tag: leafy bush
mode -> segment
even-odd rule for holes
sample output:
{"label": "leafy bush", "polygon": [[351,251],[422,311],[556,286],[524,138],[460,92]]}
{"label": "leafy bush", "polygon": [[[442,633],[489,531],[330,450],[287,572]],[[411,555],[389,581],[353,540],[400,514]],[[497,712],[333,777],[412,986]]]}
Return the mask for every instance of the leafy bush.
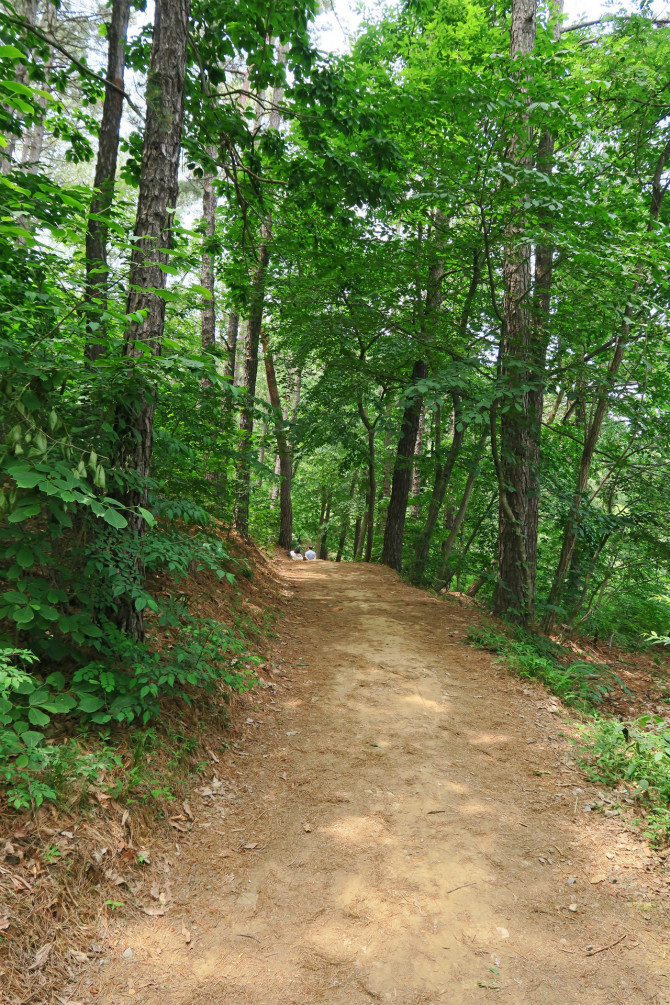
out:
{"label": "leafy bush", "polygon": [[645,833],[655,844],[666,843],[670,837],[670,728],[661,717],[646,715],[633,722],[623,722],[607,717],[596,717],[592,723],[580,726],[578,745],[580,766],[590,780],[617,788],[622,782],[631,784],[629,795],[640,801],[646,810]]}
{"label": "leafy bush", "polygon": [[68,680],[60,669],[42,677],[26,669],[38,659],[32,652],[5,647],[0,650],[0,777],[8,787],[10,802],[18,808],[56,798],[54,789],[44,779],[63,755],[62,745],[50,745],[46,735],[63,729],[65,722],[76,719],[82,727],[89,723],[98,726],[114,723],[148,722],[159,715],[161,698],[178,698],[190,704],[198,690],[209,692],[219,688],[241,691],[252,686],[255,678],[246,667],[255,660],[246,653],[245,643],[218,622],[193,618],[184,607],[175,606],[164,613],[164,621],[178,630],[179,641],[162,651],[132,640],[109,623],[105,625],[103,659],[90,662],[74,670]]}
{"label": "leafy bush", "polygon": [[467,642],[503,656],[506,663],[520,676],[538,679],[565,702],[583,710],[589,710],[600,703],[616,688],[628,691],[616,673],[606,666],[577,660],[564,667],[559,661],[560,647],[544,637],[531,635],[517,628],[510,628],[508,634],[491,627],[470,629],[467,636]]}

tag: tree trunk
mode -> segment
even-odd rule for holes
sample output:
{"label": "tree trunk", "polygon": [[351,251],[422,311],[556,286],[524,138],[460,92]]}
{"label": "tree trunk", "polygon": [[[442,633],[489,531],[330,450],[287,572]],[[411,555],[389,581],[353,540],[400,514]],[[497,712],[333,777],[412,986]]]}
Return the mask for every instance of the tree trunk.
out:
{"label": "tree trunk", "polygon": [[357,521],[357,529],[360,522],[359,536],[354,556],[355,561],[360,560],[363,548],[366,538],[367,527],[369,511],[369,501],[366,494],[366,509],[359,521]]}
{"label": "tree trunk", "polygon": [[291,551],[293,535],[291,486],[292,482],[292,459],[290,446],[286,432],[277,382],[273,356],[269,348],[266,333],[262,332],[261,336],[264,355],[266,376],[270,400],[275,416],[275,426],[280,474],[280,527],[278,539],[278,545],[288,551]]}
{"label": "tree trunk", "polygon": [[422,486],[421,469],[420,464],[423,452],[423,444],[425,424],[425,408],[422,407],[420,415],[414,451],[414,464],[412,474],[411,494],[412,498],[411,514],[413,518],[418,520],[420,516],[420,511],[419,498]]}
{"label": "tree trunk", "polygon": [[268,216],[261,227],[261,242],[258,261],[252,282],[249,317],[245,342],[243,384],[245,392],[240,415],[240,434],[238,444],[238,457],[236,479],[236,500],[235,527],[244,539],[249,539],[250,478],[251,468],[251,446],[254,418],[254,400],[257,379],[259,342],[263,317],[266,271],[269,260],[269,250],[268,243],[271,238],[271,220]]}
{"label": "tree trunk", "polygon": [[[201,286],[208,292],[208,296],[203,295],[201,311],[201,342],[203,350],[210,351],[216,341],[214,262],[211,250],[211,244],[215,234],[217,201],[213,183],[216,176],[212,173],[205,173],[203,180],[203,196],[202,205],[204,226],[203,247],[201,254]],[[207,154],[212,160],[216,155],[216,148],[208,145]]]}
{"label": "tree trunk", "polygon": [[[498,549],[498,582],[494,603],[496,612],[510,617],[522,624],[532,622],[534,573],[530,563],[535,553],[529,530],[536,509],[529,507],[529,495],[533,489],[532,467],[536,452],[532,442],[533,422],[532,406],[527,389],[531,331],[528,297],[531,289],[531,244],[520,242],[525,230],[525,220],[518,204],[510,208],[510,222],[506,225],[503,267],[504,295],[499,371],[507,392],[507,409],[501,414],[500,454],[495,450],[500,495]],[[513,0],[510,45],[511,57],[526,57],[535,47],[537,0]],[[533,165],[530,155],[531,134],[527,114],[524,110],[508,144],[507,157],[522,173]],[[519,90],[524,93],[523,69],[517,76]],[[493,408],[492,437],[497,435]]]}
{"label": "tree trunk", "polygon": [[361,535],[361,526],[362,520],[360,516],[356,518],[355,525],[354,534],[353,551],[353,555],[354,561],[357,557],[359,552],[359,546]]}
{"label": "tree trunk", "polygon": [[460,452],[466,429],[461,421],[460,399],[454,393],[453,397],[453,407],[452,442],[443,465],[438,457],[436,463],[434,483],[425,523],[416,545],[412,573],[412,582],[421,583],[424,578],[430,550],[430,545],[434,531],[456,460]]}
{"label": "tree trunk", "polygon": [[322,522],[322,527],[319,545],[318,558],[326,561],[328,556],[327,549],[327,543],[328,525],[330,518],[332,499],[332,492],[328,494],[325,512]]}
{"label": "tree trunk", "polygon": [[[399,572],[402,570],[402,547],[412,471],[412,465],[423,401],[421,395],[416,394],[404,408],[394,468],[382,553],[382,562]],[[441,284],[444,273],[444,263],[438,263],[430,267],[425,307],[421,323],[424,340],[441,303]],[[411,377],[411,387],[428,376],[428,367],[424,358],[415,360]]]}
{"label": "tree trunk", "polygon": [[[548,600],[548,607],[543,626],[546,632],[551,631],[560,605],[566,576],[570,567],[581,518],[581,508],[588,481],[593,457],[609,402],[611,392],[622,362],[633,315],[633,306],[629,303],[625,306],[620,333],[617,338],[607,372],[600,391],[586,435],[579,465],[576,489],[572,499],[564,532],[561,552]],[[667,142],[657,161],[652,183],[652,193],[647,231],[652,230],[657,222],[667,185],[661,180],[670,157],[670,141]],[[633,284],[633,294],[637,291],[640,282],[638,277]],[[642,266],[638,264],[636,271],[639,278]]]}
{"label": "tree trunk", "polygon": [[468,474],[463,494],[447,539],[442,543],[441,552],[441,568],[444,572],[445,577],[449,558],[457,535],[463,524],[471,496],[478,473],[479,466],[486,441],[489,435],[488,430],[481,435],[476,449],[475,462],[473,467]]}
{"label": "tree trunk", "polygon": [[[86,278],[84,298],[89,319],[89,326],[85,354],[88,360],[95,362],[106,350],[106,326],[101,316],[105,310],[108,291],[107,248],[108,227],[105,220],[111,209],[113,201],[123,103],[123,94],[108,85],[106,87],[99,136],[99,142],[94,181],[94,192],[89,211],[85,246],[86,262]],[[110,22],[107,26],[108,51],[107,78],[124,90],[125,50],[130,11],[130,0],[113,0]],[[92,324],[99,326],[93,330]]]}
{"label": "tree trunk", "polygon": [[[261,226],[258,262],[252,283],[252,289],[245,345],[244,368],[244,385],[246,393],[242,407],[240,421],[239,451],[236,478],[236,498],[235,527],[244,539],[249,537],[250,474],[250,454],[253,429],[253,398],[255,394],[258,360],[258,349],[263,316],[266,272],[270,256],[269,244],[272,237],[272,214],[268,213]],[[279,104],[282,92],[281,87],[275,87],[272,96],[272,104],[269,120],[269,128],[277,130],[280,121]],[[280,47],[280,59],[286,60],[285,51]]]}
{"label": "tree trunk", "polygon": [[[349,503],[344,516],[335,562],[340,562],[344,551],[349,524],[351,503],[354,498],[355,494],[358,477],[358,471],[355,471],[352,479],[349,496]],[[354,552],[357,542],[355,539],[354,546]]]}
{"label": "tree trunk", "polygon": [[[422,398],[416,394],[404,409],[392,480],[391,493],[387,515],[382,554],[382,562],[399,572],[402,570],[402,549],[407,506],[411,481],[412,466],[422,404]],[[424,359],[415,361],[410,382],[414,384],[428,376],[428,368]]]}
{"label": "tree trunk", "polygon": [[[165,289],[165,275],[160,266],[167,264],[171,242],[172,220],[178,192],[177,178],[182,131],[186,56],[190,0],[156,0],[153,35],[147,89],[148,96],[134,242],[129,279],[127,314],[146,311],[142,321],[134,321],[126,333],[124,355],[133,361],[134,402],[118,413],[122,466],[134,470],[140,487],[128,490],[124,502],[131,507],[146,504],[146,484],[152,455],[155,390],[142,376],[141,362],[147,349],[152,356],[160,355],[164,330],[165,300],[152,291]],[[136,610],[131,598],[126,596],[122,600],[117,622],[135,638],[144,638],[143,615]],[[128,514],[129,532],[140,538],[146,526],[143,516],[135,509]],[[143,580],[144,570],[140,558],[135,558],[135,569],[139,581]]]}

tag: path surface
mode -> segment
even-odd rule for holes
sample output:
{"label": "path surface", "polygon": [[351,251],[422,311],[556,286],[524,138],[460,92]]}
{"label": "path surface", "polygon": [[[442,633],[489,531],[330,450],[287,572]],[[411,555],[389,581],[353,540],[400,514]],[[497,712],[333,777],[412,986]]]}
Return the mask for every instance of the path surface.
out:
{"label": "path surface", "polygon": [[[647,869],[639,846],[618,820],[584,810],[593,793],[571,766],[569,744],[560,736],[564,714],[546,693],[506,675],[487,654],[458,644],[475,617],[452,603],[409,588],[383,568],[315,562],[283,571],[293,595],[271,654],[277,683],[272,700],[251,718],[237,756],[218,766],[213,795],[192,794],[196,825],[169,863],[171,906],[163,918],[145,918],[119,931],[107,964],[96,972],[97,1002],[107,1005],[291,1005],[295,1003],[449,1003],[653,1005],[670,1002],[670,959],[666,959],[667,905],[662,881]],[[131,946],[133,959],[120,957]]]}

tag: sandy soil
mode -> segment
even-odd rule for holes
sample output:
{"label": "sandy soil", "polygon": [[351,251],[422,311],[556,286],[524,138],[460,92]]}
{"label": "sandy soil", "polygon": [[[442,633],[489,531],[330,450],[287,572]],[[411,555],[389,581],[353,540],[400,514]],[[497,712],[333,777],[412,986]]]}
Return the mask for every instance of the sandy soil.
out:
{"label": "sandy soil", "polygon": [[164,876],[147,907],[155,916],[118,923],[102,936],[105,965],[90,968],[71,1001],[95,1001],[104,1005],[241,1005],[399,1003],[552,1003],[655,1005],[670,1002],[666,887],[647,850],[617,817],[589,811],[597,796],[572,766],[564,710],[545,692],[508,676],[489,655],[459,644],[476,614],[406,586],[383,567],[317,563],[282,567],[292,597],[268,660],[269,686],[251,699],[243,737],[212,769],[213,775],[196,788],[174,836],[179,842],[163,862]]}

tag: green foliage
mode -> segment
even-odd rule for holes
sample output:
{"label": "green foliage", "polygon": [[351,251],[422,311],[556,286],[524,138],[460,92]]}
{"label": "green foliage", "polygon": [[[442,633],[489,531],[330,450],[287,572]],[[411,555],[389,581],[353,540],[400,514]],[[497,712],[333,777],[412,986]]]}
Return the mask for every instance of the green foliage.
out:
{"label": "green foliage", "polygon": [[621,722],[614,719],[596,717],[592,722],[581,726],[577,747],[580,765],[591,780],[618,789],[624,787],[628,795],[640,803],[645,809],[644,831],[654,844],[666,844],[670,838],[670,729],[662,717],[646,715],[633,722]]}
{"label": "green foliage", "polygon": [[617,689],[627,691],[617,674],[605,665],[577,660],[564,665],[559,661],[560,647],[543,636],[535,636],[512,627],[506,632],[490,627],[469,629],[466,639],[469,643],[500,655],[507,666],[520,676],[537,679],[566,703],[584,711],[589,711],[605,700],[611,692]]}

